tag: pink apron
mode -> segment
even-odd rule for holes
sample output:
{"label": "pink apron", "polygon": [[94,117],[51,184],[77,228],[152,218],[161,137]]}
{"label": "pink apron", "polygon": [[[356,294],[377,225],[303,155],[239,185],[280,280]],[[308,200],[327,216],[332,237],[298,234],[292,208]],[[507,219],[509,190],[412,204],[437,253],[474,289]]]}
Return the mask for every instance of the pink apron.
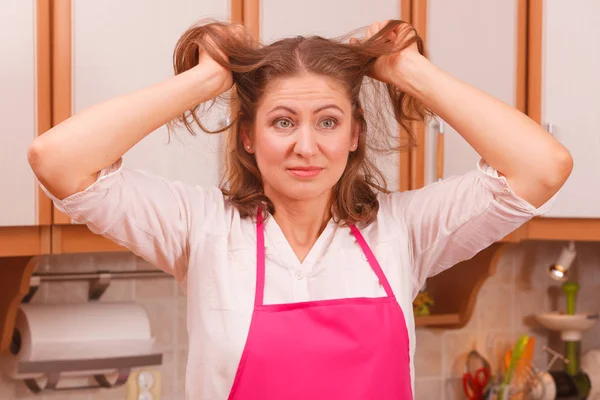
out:
{"label": "pink apron", "polygon": [[326,399],[355,400],[412,400],[409,345],[408,333],[402,311],[380,266],[360,232],[354,225],[351,230],[386,292],[386,296],[377,298],[351,298],[268,305],[263,304],[265,273],[264,224],[260,215],[257,224],[257,270],[255,304],[250,326],[249,333],[229,398],[240,400],[317,400]]}

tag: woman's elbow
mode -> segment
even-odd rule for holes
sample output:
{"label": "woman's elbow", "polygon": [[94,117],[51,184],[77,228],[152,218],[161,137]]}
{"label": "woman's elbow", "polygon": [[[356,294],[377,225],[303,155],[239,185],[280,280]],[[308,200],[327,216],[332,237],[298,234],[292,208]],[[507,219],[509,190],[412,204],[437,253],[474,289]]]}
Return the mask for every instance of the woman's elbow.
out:
{"label": "woman's elbow", "polygon": [[40,136],[33,141],[30,145],[27,152],[27,157],[29,165],[37,179],[52,195],[58,198],[63,198],[74,192],[72,184],[68,184],[71,180],[68,174],[60,170],[60,162],[58,158],[59,152],[55,149],[49,148],[48,143]]}
{"label": "woman's elbow", "polygon": [[27,159],[30,166],[33,172],[38,179],[42,178],[42,174],[44,170],[43,163],[46,158],[44,154],[45,153],[43,141],[40,136],[31,143],[28,149],[27,154]]}
{"label": "woman's elbow", "polygon": [[563,186],[572,173],[574,162],[571,153],[566,148],[562,147],[555,153],[554,160],[551,164],[553,166],[547,174],[545,174],[547,187],[554,189],[557,191]]}

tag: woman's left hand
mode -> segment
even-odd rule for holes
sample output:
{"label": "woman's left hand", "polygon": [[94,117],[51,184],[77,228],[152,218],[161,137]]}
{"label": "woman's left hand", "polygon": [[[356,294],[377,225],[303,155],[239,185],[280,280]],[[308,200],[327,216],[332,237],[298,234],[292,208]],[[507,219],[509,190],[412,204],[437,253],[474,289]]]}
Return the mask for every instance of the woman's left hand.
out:
{"label": "woman's left hand", "polygon": [[[419,53],[416,41],[409,46],[397,52],[391,54],[378,57],[373,64],[369,73],[369,76],[382,82],[393,85],[406,92],[410,91],[411,86],[410,81],[410,75],[419,62],[429,62],[424,56]],[[379,39],[392,41],[395,45],[400,46],[402,42],[410,40],[414,33],[413,27],[410,24],[406,23],[398,26],[386,34],[385,38]],[[364,37],[360,40],[352,38],[350,43],[354,44],[367,41],[385,27],[389,21],[384,21],[371,24],[367,29]]]}

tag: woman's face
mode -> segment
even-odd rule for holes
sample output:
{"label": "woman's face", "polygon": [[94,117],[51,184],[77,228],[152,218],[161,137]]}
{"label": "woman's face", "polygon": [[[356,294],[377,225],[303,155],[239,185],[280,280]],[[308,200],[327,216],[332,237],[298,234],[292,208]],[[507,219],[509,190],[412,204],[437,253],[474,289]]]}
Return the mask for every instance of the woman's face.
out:
{"label": "woman's face", "polygon": [[281,78],[270,82],[257,110],[253,135],[245,137],[246,150],[254,153],[262,176],[265,194],[271,198],[296,201],[326,198],[345,170],[349,153],[357,148],[358,140],[358,131],[353,123],[351,103],[346,91],[340,83],[330,78],[312,74],[304,74],[296,76]]}

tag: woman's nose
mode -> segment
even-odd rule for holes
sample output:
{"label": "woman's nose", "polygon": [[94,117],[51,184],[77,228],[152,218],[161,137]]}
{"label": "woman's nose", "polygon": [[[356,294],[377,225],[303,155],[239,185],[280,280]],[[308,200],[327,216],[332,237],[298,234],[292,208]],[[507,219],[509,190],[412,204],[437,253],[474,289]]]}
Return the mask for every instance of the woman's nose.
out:
{"label": "woman's nose", "polygon": [[314,130],[309,126],[303,126],[295,131],[296,137],[296,142],[294,148],[294,152],[299,155],[303,157],[308,158],[316,154],[317,148],[316,138]]}

